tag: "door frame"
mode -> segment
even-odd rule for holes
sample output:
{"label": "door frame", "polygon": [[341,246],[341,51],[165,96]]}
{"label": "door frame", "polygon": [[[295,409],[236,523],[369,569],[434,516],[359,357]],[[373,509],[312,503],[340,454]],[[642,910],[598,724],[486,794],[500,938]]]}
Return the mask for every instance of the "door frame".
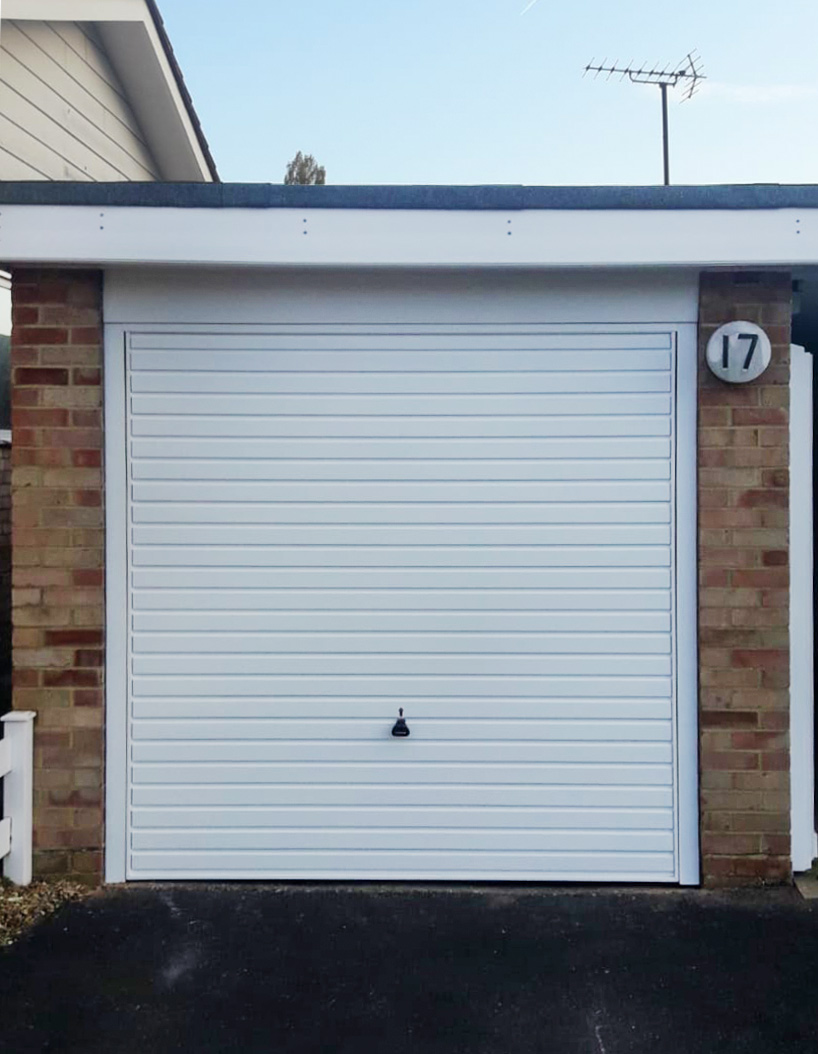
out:
{"label": "door frame", "polygon": [[791,858],[794,872],[808,870],[818,855],[818,840],[816,836],[814,784],[814,712],[813,501],[813,356],[800,345],[791,345],[790,400],[790,730],[791,796]]}
{"label": "door frame", "polygon": [[105,665],[105,830],[104,875],[106,883],[125,882],[127,859],[128,762],[128,681],[130,673],[130,658],[128,652],[128,586],[129,582],[127,501],[128,491],[126,356],[127,329],[122,326],[105,325],[103,331],[104,441],[105,573],[106,634]]}
{"label": "door frame", "polygon": [[674,557],[676,617],[675,660],[677,783],[677,860],[679,885],[700,885],[699,729],[698,680],[698,488],[697,463],[698,328],[695,324],[675,325],[676,335],[675,477],[676,543]]}

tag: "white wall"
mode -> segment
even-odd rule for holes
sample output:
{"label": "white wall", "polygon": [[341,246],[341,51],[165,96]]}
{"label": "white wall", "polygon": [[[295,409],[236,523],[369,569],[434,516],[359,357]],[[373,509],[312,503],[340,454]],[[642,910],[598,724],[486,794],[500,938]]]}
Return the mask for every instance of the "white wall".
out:
{"label": "white wall", "polygon": [[0,38],[0,180],[29,180],[152,181],[161,177],[118,78],[106,56],[92,25],[67,22],[56,23],[3,20]]}
{"label": "white wall", "polygon": [[247,270],[207,268],[106,268],[105,315],[107,323],[185,323],[360,322],[365,305],[367,323],[424,322],[430,319],[454,323],[495,321],[497,296],[502,295],[506,322],[615,323],[696,323],[698,308],[698,272],[651,269],[626,271],[600,268],[594,271],[512,271],[495,268],[436,271],[417,269],[269,269]]}

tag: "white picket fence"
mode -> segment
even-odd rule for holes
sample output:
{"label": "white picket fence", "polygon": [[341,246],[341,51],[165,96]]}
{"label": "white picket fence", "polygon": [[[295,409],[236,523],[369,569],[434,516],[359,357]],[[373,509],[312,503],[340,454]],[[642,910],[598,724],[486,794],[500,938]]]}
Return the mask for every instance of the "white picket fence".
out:
{"label": "white picket fence", "polygon": [[3,861],[3,876],[20,886],[30,884],[32,877],[33,776],[33,728],[35,713],[24,711],[12,711],[1,718],[5,735],[0,742],[0,776],[3,780],[3,816],[0,820],[0,857]]}

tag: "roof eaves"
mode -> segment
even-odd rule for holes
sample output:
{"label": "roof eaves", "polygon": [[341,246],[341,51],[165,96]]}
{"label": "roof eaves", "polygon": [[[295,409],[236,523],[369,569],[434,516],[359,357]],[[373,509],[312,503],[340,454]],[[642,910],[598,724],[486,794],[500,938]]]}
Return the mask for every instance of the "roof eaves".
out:
{"label": "roof eaves", "polygon": [[156,0],[146,0],[146,2],[181,96],[190,119],[198,142],[203,154],[210,173],[214,182],[220,182],[218,170],[186,83],[180,66],[175,54]]}

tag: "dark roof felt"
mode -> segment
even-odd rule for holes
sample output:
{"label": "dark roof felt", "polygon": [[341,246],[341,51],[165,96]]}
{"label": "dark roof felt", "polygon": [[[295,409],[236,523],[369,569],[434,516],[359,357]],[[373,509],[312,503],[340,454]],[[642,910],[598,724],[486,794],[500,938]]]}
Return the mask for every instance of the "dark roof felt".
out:
{"label": "dark roof felt", "polygon": [[467,186],[331,186],[286,186],[279,184],[199,183],[131,183],[11,182],[0,182],[0,205],[55,205],[105,207],[357,209],[438,210],[725,210],[818,208],[818,185],[760,184],[756,185],[585,187],[544,187],[507,185]]}

